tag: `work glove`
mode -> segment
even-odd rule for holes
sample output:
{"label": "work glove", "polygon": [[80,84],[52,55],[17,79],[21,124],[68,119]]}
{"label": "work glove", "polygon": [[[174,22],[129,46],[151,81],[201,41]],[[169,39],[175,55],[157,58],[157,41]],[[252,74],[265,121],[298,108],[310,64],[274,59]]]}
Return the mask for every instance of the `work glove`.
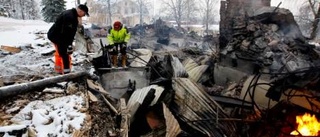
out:
{"label": "work glove", "polygon": [[116,46],[113,45],[115,44],[110,44],[106,47],[109,52],[113,52],[111,51],[115,50]]}
{"label": "work glove", "polygon": [[73,52],[73,46],[72,45],[68,45],[67,50],[67,54],[72,54]]}
{"label": "work glove", "polygon": [[110,45],[106,46],[107,49],[111,49],[114,48],[114,44],[108,44]]}
{"label": "work glove", "polygon": [[131,50],[131,46],[127,46],[127,50]]}
{"label": "work glove", "polygon": [[122,44],[122,50],[126,50],[127,48],[127,44],[128,43],[124,42]]}

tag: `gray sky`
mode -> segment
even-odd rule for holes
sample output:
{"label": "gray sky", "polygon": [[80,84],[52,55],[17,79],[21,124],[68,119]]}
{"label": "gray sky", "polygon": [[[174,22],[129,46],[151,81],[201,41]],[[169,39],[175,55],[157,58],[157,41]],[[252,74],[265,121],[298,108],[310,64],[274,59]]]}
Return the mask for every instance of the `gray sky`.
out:
{"label": "gray sky", "polygon": [[280,6],[281,8],[285,8],[288,9],[295,15],[299,14],[299,11],[300,5],[304,4],[304,3],[308,1],[306,0],[271,0],[271,4],[272,6],[276,6],[281,2],[282,2]]}

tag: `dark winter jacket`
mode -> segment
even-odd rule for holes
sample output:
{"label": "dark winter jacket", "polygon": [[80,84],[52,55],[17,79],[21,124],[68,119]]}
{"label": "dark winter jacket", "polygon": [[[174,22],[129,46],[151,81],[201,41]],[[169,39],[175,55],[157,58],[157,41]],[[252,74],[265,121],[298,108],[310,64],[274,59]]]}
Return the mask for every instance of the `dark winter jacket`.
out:
{"label": "dark winter jacket", "polygon": [[63,12],[58,16],[55,22],[49,30],[47,34],[48,39],[59,46],[68,47],[66,46],[71,45],[74,39],[75,34],[76,34],[78,23],[78,17],[77,12],[75,8],[71,9],[70,9]]}

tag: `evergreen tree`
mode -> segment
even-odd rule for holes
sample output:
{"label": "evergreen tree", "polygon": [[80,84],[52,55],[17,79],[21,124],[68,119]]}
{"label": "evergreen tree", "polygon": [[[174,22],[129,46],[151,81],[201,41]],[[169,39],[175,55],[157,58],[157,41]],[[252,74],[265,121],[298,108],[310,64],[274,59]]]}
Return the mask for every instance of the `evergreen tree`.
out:
{"label": "evergreen tree", "polygon": [[44,16],[44,21],[49,22],[54,22],[59,15],[60,14],[64,11],[66,6],[65,5],[66,2],[63,0],[42,0],[42,3],[41,3],[43,7],[41,11],[43,18]]}
{"label": "evergreen tree", "polygon": [[6,12],[6,10],[4,6],[0,5],[0,16],[8,16]]}

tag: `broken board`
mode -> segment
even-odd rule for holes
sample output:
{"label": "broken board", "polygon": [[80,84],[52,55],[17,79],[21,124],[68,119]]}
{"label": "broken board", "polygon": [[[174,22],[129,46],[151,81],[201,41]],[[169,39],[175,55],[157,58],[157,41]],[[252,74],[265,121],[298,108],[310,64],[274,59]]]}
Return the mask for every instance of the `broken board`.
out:
{"label": "broken board", "polygon": [[138,70],[144,69],[148,69],[148,67],[116,67],[114,68],[99,68],[97,69],[101,71],[116,70],[127,70],[140,69]]}

